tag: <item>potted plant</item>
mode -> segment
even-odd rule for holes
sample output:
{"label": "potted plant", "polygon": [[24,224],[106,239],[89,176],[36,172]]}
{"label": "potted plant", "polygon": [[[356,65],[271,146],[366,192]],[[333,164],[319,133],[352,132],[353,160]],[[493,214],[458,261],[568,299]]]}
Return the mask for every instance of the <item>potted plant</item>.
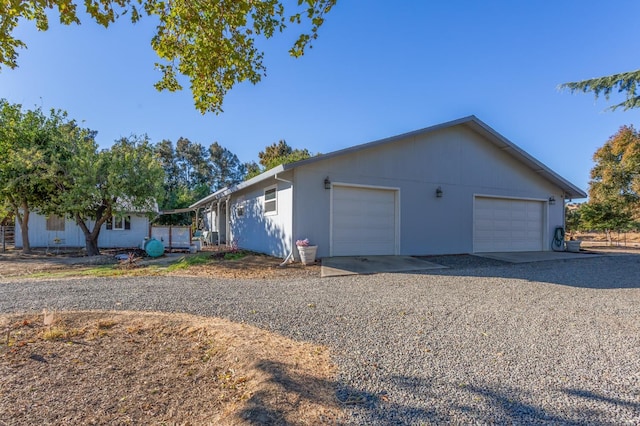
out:
{"label": "potted plant", "polygon": [[296,243],[297,248],[300,255],[301,262],[305,265],[311,264],[315,262],[315,260],[317,249],[317,245],[310,245],[309,239],[306,238],[302,240],[297,240]]}

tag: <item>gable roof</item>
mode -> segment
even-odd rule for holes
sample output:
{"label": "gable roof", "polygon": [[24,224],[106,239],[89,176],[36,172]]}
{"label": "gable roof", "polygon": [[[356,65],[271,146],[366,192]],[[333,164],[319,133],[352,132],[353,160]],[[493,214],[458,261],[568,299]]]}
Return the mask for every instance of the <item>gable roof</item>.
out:
{"label": "gable roof", "polygon": [[498,148],[526,166],[531,170],[563,190],[567,198],[577,199],[588,197],[585,192],[559,175],[473,115],[394,136],[358,145],[288,164],[280,165],[248,180],[229,188],[224,188],[204,198],[193,204],[192,208],[199,207],[237,191],[273,177],[279,173],[312,163],[374,147],[395,142],[410,137],[420,136],[456,126],[463,126],[482,136]]}

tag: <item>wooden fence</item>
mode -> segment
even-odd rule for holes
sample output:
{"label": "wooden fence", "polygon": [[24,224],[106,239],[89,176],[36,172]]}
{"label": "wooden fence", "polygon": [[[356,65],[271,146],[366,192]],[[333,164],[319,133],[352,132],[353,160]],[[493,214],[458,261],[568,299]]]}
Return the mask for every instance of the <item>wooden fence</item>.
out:
{"label": "wooden fence", "polygon": [[1,225],[0,228],[0,247],[3,253],[9,247],[13,247],[15,244],[15,226]]}

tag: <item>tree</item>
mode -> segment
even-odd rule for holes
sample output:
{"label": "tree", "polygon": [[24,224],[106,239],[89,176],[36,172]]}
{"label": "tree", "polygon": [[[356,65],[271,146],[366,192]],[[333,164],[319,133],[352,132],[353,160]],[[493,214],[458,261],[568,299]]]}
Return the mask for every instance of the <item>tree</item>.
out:
{"label": "tree", "polygon": [[593,159],[595,164],[591,171],[591,180],[589,184],[589,202],[582,205],[580,209],[580,219],[586,228],[605,232],[609,243],[611,243],[611,231],[625,231],[631,229],[634,225],[634,219],[640,218],[640,211],[639,207],[640,199],[640,133],[632,126],[622,126],[617,133],[610,137],[605,144],[594,153]]}
{"label": "tree", "polygon": [[287,164],[306,159],[311,157],[310,152],[306,149],[295,149],[288,145],[285,140],[281,140],[277,143],[274,143],[266,147],[264,151],[260,151],[258,155],[260,164],[262,167],[249,163],[246,166],[249,172],[245,178],[248,179],[277,166],[281,164]]}
{"label": "tree", "polygon": [[[335,6],[336,0],[297,0],[297,7],[292,14],[285,13],[284,0],[215,0],[211,1],[191,0],[85,0],[86,13],[99,24],[107,27],[117,19],[128,14],[132,23],[136,23],[145,15],[158,20],[157,31],[150,43],[161,60],[154,65],[162,74],[161,79],[154,86],[159,90],[175,91],[183,89],[177,74],[188,78],[196,108],[202,113],[209,111],[217,113],[221,112],[224,95],[236,84],[247,80],[256,85],[267,72],[263,61],[264,53],[256,47],[256,40],[260,38],[269,39],[277,32],[281,32],[290,24],[305,24],[310,27],[301,33],[289,52],[294,57],[302,56],[313,40],[317,38],[318,30],[324,22],[324,16]],[[79,1],[75,0],[11,0],[0,2],[0,64],[13,68],[17,67],[17,49],[26,47],[24,42],[14,37],[13,32],[21,20],[33,20],[40,31],[48,30],[48,15],[56,7],[61,24],[80,24],[77,9]]]}
{"label": "tree", "polygon": [[214,142],[209,148],[210,159],[212,175],[212,190],[216,191],[225,187],[229,187],[242,181],[247,172],[247,168],[245,164],[241,163],[237,156],[227,149],[221,146],[218,142]]}
{"label": "tree", "polygon": [[56,164],[56,182],[59,192],[54,203],[49,208],[50,212],[72,217],[84,233],[88,256],[99,255],[98,240],[102,225],[108,220],[132,212],[152,213],[156,207],[156,201],[162,194],[163,168],[146,136],[142,137],[133,136],[116,141],[110,149],[98,151],[94,132],[79,131],[59,152],[54,160]]}
{"label": "tree", "polygon": [[581,230],[583,226],[581,211],[583,204],[575,207],[568,205],[565,206],[565,226],[567,233],[572,234]]}
{"label": "tree", "polygon": [[608,101],[611,94],[615,89],[619,93],[625,93],[626,100],[610,107],[611,111],[622,107],[626,110],[640,107],[640,97],[637,93],[637,86],[640,81],[640,70],[635,71],[626,72],[575,82],[564,83],[559,87],[569,89],[572,93],[579,92],[587,93],[591,92],[594,93],[596,100],[602,93]]}
{"label": "tree", "polygon": [[610,199],[605,201],[595,201],[591,200],[587,203],[583,204],[580,210],[581,219],[585,227],[591,230],[605,231],[609,246],[612,242],[611,231],[626,231],[632,228],[634,224],[631,214],[625,206],[620,204],[619,200],[614,199]]}
{"label": "tree", "polygon": [[597,202],[608,202],[614,200],[614,204],[634,214],[640,218],[640,212],[638,208],[640,200],[640,133],[631,126],[622,126],[617,133],[610,137],[604,145],[596,151],[593,157],[595,164],[591,171],[591,178],[589,190],[590,199]]}
{"label": "tree", "polygon": [[[186,208],[198,200],[223,187],[232,185],[243,180],[246,170],[245,165],[240,162],[236,155],[216,142],[210,145],[208,150],[202,145],[181,137],[177,142],[174,150],[172,141],[164,140],[155,146],[156,152],[159,156],[165,173],[164,184],[164,202],[162,206],[163,210],[168,210]],[[188,224],[192,221],[189,214],[178,213],[171,215],[165,215],[158,222],[164,224]]]}
{"label": "tree", "polygon": [[28,254],[31,250],[28,229],[29,218],[32,211],[46,207],[55,191],[52,180],[51,158],[55,153],[60,142],[68,131],[75,126],[75,122],[68,120],[66,112],[52,109],[48,117],[39,108],[23,112],[20,104],[11,104],[5,100],[0,100],[0,199],[1,211],[7,211],[15,217],[21,230],[23,245],[23,251]]}
{"label": "tree", "polygon": [[212,173],[208,158],[207,150],[201,144],[193,142],[186,138],[180,137],[176,143],[175,158],[178,174],[178,180],[189,188],[194,189],[199,186],[210,186],[212,179]]}

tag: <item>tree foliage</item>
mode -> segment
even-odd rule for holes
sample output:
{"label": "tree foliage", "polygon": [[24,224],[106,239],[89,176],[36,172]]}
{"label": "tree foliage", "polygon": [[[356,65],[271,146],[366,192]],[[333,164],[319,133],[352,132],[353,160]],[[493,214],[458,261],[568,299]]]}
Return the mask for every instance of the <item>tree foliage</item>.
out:
{"label": "tree foliage", "polygon": [[212,181],[212,190],[216,191],[225,187],[229,187],[242,181],[247,172],[247,166],[239,161],[237,156],[227,149],[223,147],[215,141],[209,148],[209,156],[211,165]]}
{"label": "tree foliage", "polygon": [[632,126],[622,126],[603,146],[596,151],[593,157],[595,164],[591,171],[591,180],[589,186],[589,195],[591,200],[598,202],[606,202],[614,199],[615,204],[638,214],[638,207],[640,200],[640,133]]}
{"label": "tree foliage", "polygon": [[51,110],[48,116],[39,108],[23,111],[21,104],[12,104],[5,100],[0,100],[0,201],[2,217],[8,212],[16,218],[21,229],[23,244],[23,251],[30,252],[28,228],[29,216],[32,211],[44,208],[48,205],[56,189],[53,185],[53,173],[51,160],[70,132],[77,127],[74,121],[69,120],[65,112],[58,110]]}
{"label": "tree foliage", "polygon": [[[154,86],[159,90],[175,91],[183,89],[178,75],[183,75],[188,79],[196,108],[201,112],[222,112],[223,97],[237,83],[248,81],[255,84],[267,73],[263,61],[264,53],[256,47],[256,39],[263,38],[268,39],[291,24],[305,24],[309,27],[301,33],[290,50],[292,56],[299,57],[317,36],[318,31],[324,22],[324,16],[335,6],[336,0],[297,0],[297,6],[292,14],[285,11],[284,1],[274,0],[170,0],[85,0],[85,12],[99,24],[106,27],[127,14],[133,24],[146,15],[158,21],[157,30],[151,41],[151,45],[161,60],[154,65],[161,73],[161,78]],[[0,2],[0,64],[13,68],[17,67],[17,49],[26,47],[24,42],[14,37],[14,31],[21,19],[35,21],[37,28],[43,32],[49,28],[48,16],[55,8],[61,24],[80,24],[77,0],[9,0]]]}
{"label": "tree foliage", "polygon": [[156,209],[156,200],[162,196],[163,169],[147,137],[132,136],[128,138],[121,138],[109,149],[98,151],[94,138],[95,132],[78,131],[58,152],[54,159],[56,169],[55,180],[58,191],[56,198],[47,208],[49,212],[73,218],[81,229],[85,237],[87,252],[89,256],[99,254],[98,239],[103,225],[110,218],[132,213],[141,213],[152,214]]}
{"label": "tree foliage", "polygon": [[[164,184],[164,201],[162,205],[162,210],[168,210],[186,208],[198,200],[221,188],[229,186],[242,181],[246,173],[246,166],[240,162],[236,155],[216,142],[210,145],[208,149],[202,145],[185,138],[179,138],[175,146],[168,140],[164,140],[156,145],[155,148],[165,173]],[[164,224],[188,224],[192,221],[188,214],[175,214],[162,217],[158,222]]]}
{"label": "tree foliage", "polygon": [[277,143],[274,143],[265,147],[264,151],[260,151],[258,155],[260,164],[253,163],[249,163],[246,165],[248,172],[246,178],[248,179],[266,171],[279,165],[291,163],[312,157],[308,149],[295,149],[288,145],[285,140],[281,140]]}
{"label": "tree foliage", "polygon": [[559,87],[568,89],[572,92],[594,93],[596,99],[601,95],[605,95],[605,99],[609,100],[611,93],[615,91],[625,94],[626,98],[623,102],[610,107],[611,110],[615,110],[621,107],[626,110],[640,107],[640,97],[637,93],[638,83],[640,80],[640,70],[626,72],[575,82],[564,83]]}
{"label": "tree foliage", "polygon": [[609,244],[611,244],[611,232],[615,231],[619,232],[632,230],[635,226],[632,215],[628,208],[618,200],[614,199],[610,199],[603,201],[595,201],[591,200],[587,203],[583,204],[580,209],[580,217],[583,228],[591,230],[601,231],[605,232]]}
{"label": "tree foliage", "polygon": [[566,219],[567,229],[573,230],[582,229],[601,231],[606,233],[608,242],[611,242],[611,231],[627,231],[635,227],[640,216],[640,133],[631,126],[622,126],[617,133],[610,137],[605,144],[594,153],[593,159],[595,164],[591,171],[591,180],[589,184],[589,201],[580,205],[578,209],[568,212]]}

